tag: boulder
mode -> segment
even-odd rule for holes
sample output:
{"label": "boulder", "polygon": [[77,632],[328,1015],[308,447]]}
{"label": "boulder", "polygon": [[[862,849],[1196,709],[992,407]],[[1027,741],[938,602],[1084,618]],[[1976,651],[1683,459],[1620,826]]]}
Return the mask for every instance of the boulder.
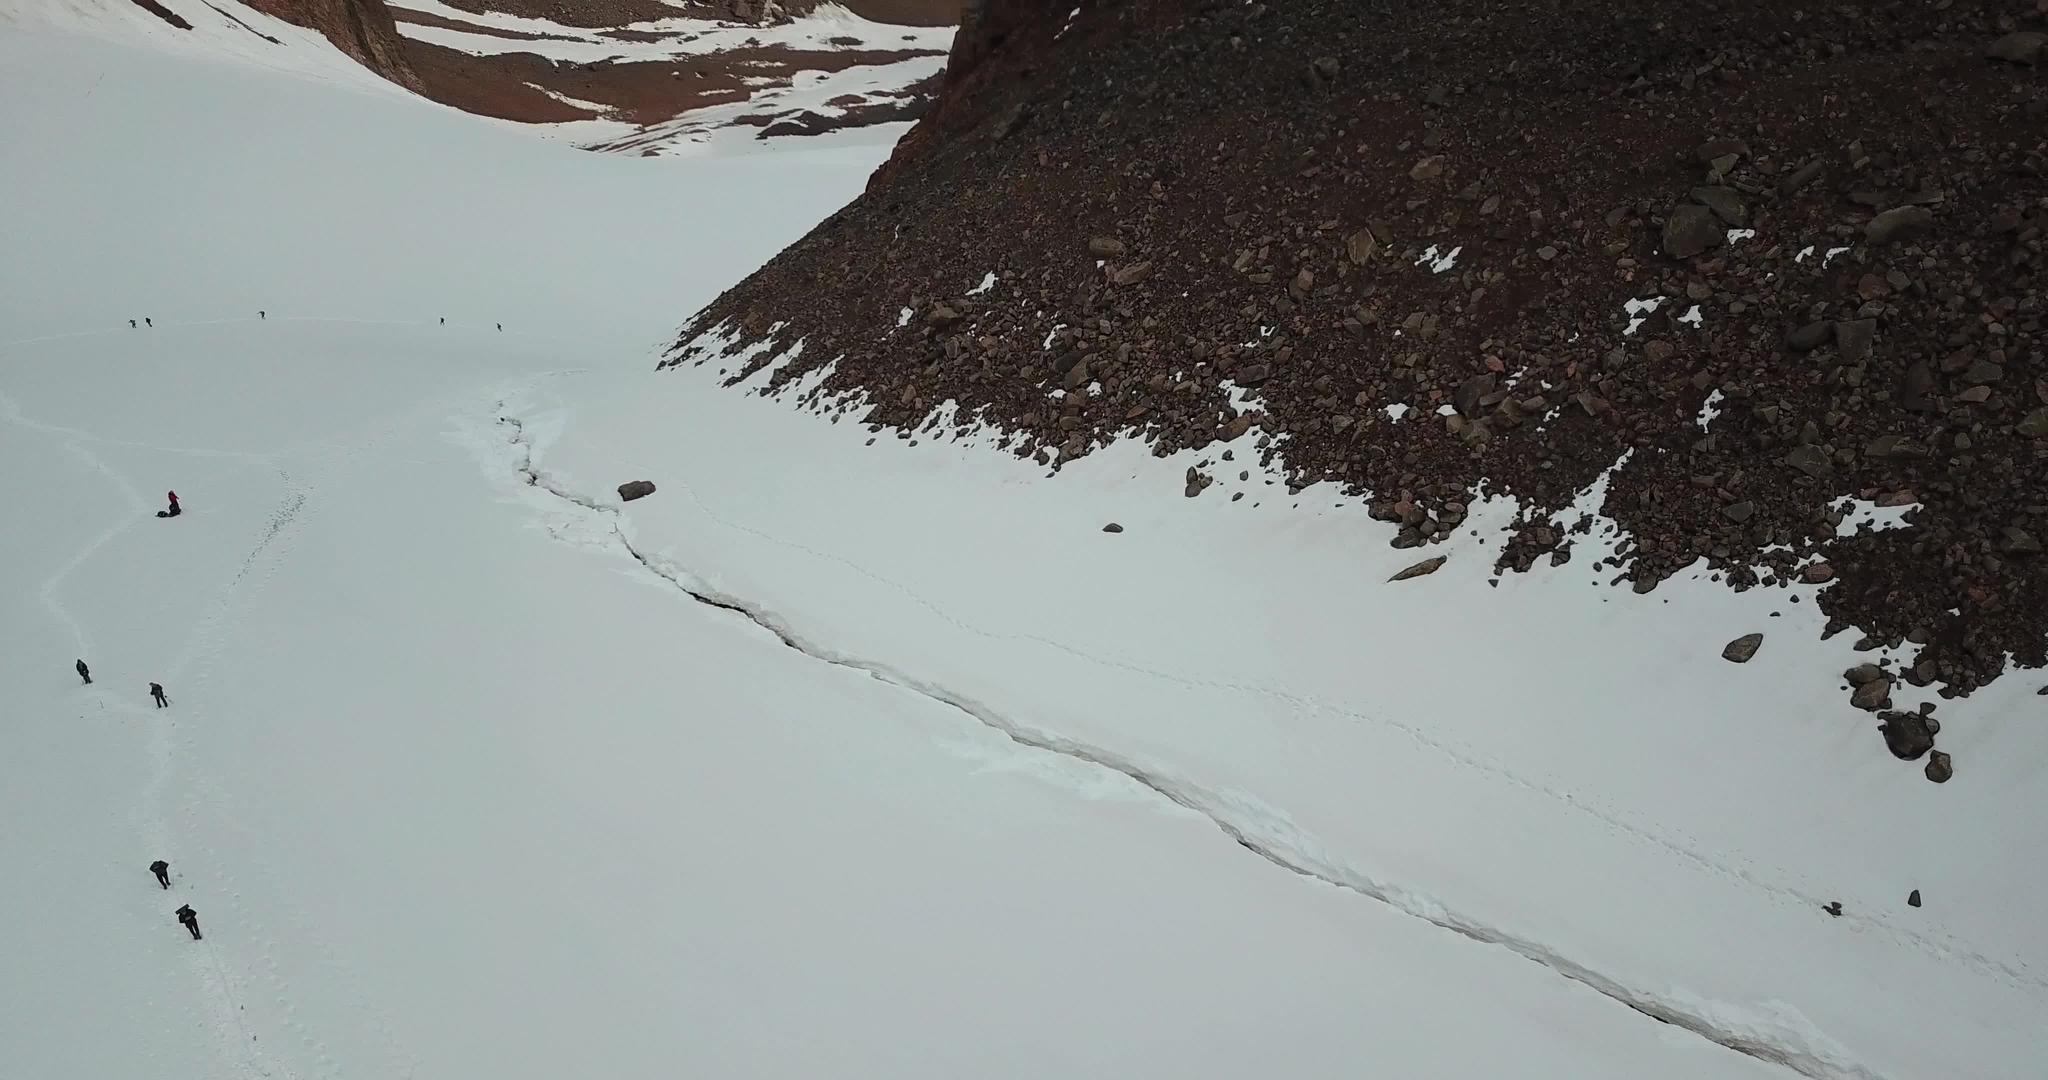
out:
{"label": "boulder", "polygon": [[1924,717],[1917,712],[1889,711],[1880,714],[1881,730],[1889,750],[1901,760],[1916,760],[1934,748],[1934,734],[1929,731]]}
{"label": "boulder", "polygon": [[1406,567],[1389,578],[1389,582],[1403,581],[1433,573],[1441,567],[1447,560],[1447,556],[1438,556]]}
{"label": "boulder", "polygon": [[1667,216],[1662,235],[1662,247],[1665,253],[1677,258],[1691,258],[1724,244],[1726,240],[1726,227],[1706,205],[1687,204],[1673,208]]}
{"label": "boulder", "polygon": [[656,490],[656,486],[652,481],[642,480],[636,480],[619,485],[617,491],[622,501],[633,501],[653,494]]}
{"label": "boulder", "polygon": [[1893,684],[1889,677],[1880,677],[1857,687],[1851,695],[1851,703],[1854,707],[1868,711],[1875,711],[1884,707],[1889,701],[1889,697]]}
{"label": "boulder", "polygon": [[2030,65],[2035,63],[2048,45],[2048,34],[2030,31],[2017,31],[1997,38],[1986,47],[1986,55],[1991,58],[2011,63]]}
{"label": "boulder", "polygon": [[1937,783],[1946,783],[1953,775],[1951,758],[1947,753],[1936,750],[1930,756],[1929,760],[1924,769],[1925,776],[1931,781]]}
{"label": "boulder", "polygon": [[1922,906],[1922,900],[1920,890],[1914,889],[1908,895],[1907,902],[1910,907],[1918,908]]}
{"label": "boulder", "polygon": [[1921,206],[1901,206],[1880,213],[1866,225],[1866,238],[1872,245],[1881,245],[1909,238],[1929,228],[1933,222],[1933,213]]}
{"label": "boulder", "polygon": [[1107,524],[1103,527],[1102,531],[1106,533],[1122,533],[1125,528],[1118,523],[1112,522]]}
{"label": "boulder", "polygon": [[1764,638],[1764,634],[1760,632],[1748,634],[1733,640],[1726,645],[1721,654],[1723,659],[1735,663],[1745,663],[1756,654]]}

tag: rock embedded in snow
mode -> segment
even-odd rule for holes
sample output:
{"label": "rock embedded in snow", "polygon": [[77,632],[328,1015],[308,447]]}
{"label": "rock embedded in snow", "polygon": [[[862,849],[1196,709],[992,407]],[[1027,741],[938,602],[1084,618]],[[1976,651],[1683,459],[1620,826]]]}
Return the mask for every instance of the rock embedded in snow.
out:
{"label": "rock embedded in snow", "polygon": [[1840,901],[1832,901],[1823,906],[1823,910],[1832,916],[1840,918],[1843,914],[1843,908]]}
{"label": "rock embedded in snow", "polygon": [[1885,673],[1883,668],[1873,663],[1863,663],[1850,668],[1843,673],[1843,679],[1853,687],[1861,687],[1884,677]]}
{"label": "rock embedded in snow", "polygon": [[1834,576],[1834,569],[1829,563],[1819,562],[1808,565],[1800,571],[1800,580],[1807,584],[1820,584],[1832,580]]}
{"label": "rock embedded in snow", "polygon": [[1946,783],[1953,775],[1951,756],[1943,751],[1936,750],[1931,753],[1929,760],[1924,769],[1925,777],[1935,783]]}
{"label": "rock embedded in snow", "polygon": [[1910,907],[1918,908],[1922,906],[1922,899],[1920,890],[1914,889],[1908,895],[1907,902]]}
{"label": "rock embedded in snow", "polygon": [[1917,760],[1934,747],[1934,733],[1930,731],[1924,717],[1917,712],[1887,711],[1880,714],[1881,730],[1888,748],[1893,755],[1903,760]]}
{"label": "rock embedded in snow", "polygon": [[1103,526],[1102,531],[1106,533],[1123,533],[1124,527],[1115,522],[1111,522]]}
{"label": "rock embedded in snow", "polygon": [[1665,253],[1677,258],[1692,258],[1726,243],[1726,229],[1710,208],[1697,204],[1685,204],[1673,208],[1667,216],[1662,235],[1662,248]]}
{"label": "rock embedded in snow", "polygon": [[656,486],[652,481],[642,480],[637,480],[618,485],[617,492],[623,501],[633,501],[653,494],[656,490]]}
{"label": "rock embedded in snow", "polygon": [[1748,662],[1758,652],[1765,635],[1760,632],[1754,632],[1730,641],[1724,648],[1721,655],[1724,660],[1739,664]]}
{"label": "rock embedded in snow", "polygon": [[1857,687],[1851,695],[1851,706],[1868,711],[1876,711],[1886,706],[1889,702],[1893,681],[1889,676],[1882,676]]}
{"label": "rock embedded in snow", "polygon": [[1438,556],[1411,565],[1399,571],[1388,579],[1390,583],[1407,580],[1435,573],[1447,560],[1447,556]]}

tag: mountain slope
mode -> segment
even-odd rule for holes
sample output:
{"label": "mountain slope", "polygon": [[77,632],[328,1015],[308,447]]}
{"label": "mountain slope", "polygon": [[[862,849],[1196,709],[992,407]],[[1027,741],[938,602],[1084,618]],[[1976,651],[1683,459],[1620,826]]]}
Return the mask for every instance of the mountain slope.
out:
{"label": "mountain slope", "polygon": [[[1037,2],[991,1],[962,34],[939,103],[858,200],[695,319],[678,343],[683,362],[759,345],[757,365],[804,341],[781,380],[832,364],[828,388],[866,392],[872,422],[912,430],[944,405],[1028,436],[1020,451],[1063,463],[1128,433],[1167,449],[1209,449],[1184,484],[1189,496],[1238,471],[1220,452],[1283,462],[1295,487],[1326,480],[1369,495],[1404,547],[1455,537],[1480,492],[1512,492],[1527,508],[1499,562],[1504,571],[1574,558],[1574,521],[1550,516],[1617,463],[1606,509],[1633,538],[1601,571],[1643,590],[1702,567],[1740,588],[1835,580],[1820,599],[1834,623],[1912,654],[1887,677],[1967,693],[2008,667],[2048,663],[2048,499],[2037,464],[2048,451],[2048,373],[2040,306],[2048,95],[2027,59],[2045,16],[1989,2],[1808,11],[1766,3],[1613,5],[1455,3],[1424,11],[1398,5],[1083,4],[1068,21]],[[1859,520],[1901,515],[1912,527],[1856,536]]]}

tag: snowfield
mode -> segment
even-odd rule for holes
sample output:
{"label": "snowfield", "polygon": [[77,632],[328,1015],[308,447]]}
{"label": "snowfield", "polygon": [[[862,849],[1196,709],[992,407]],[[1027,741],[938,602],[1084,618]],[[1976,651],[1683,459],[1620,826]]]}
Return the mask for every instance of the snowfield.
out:
{"label": "snowfield", "polygon": [[[680,321],[853,195],[888,151],[882,140],[667,160],[585,154],[410,98],[230,0],[220,4],[289,44],[251,55],[233,27],[177,32],[125,2],[0,0],[0,200],[13,209],[0,236],[0,692],[1,754],[0,1074],[32,1078],[1089,1077],[2030,1078],[2048,1062],[2048,864],[2048,734],[2033,672],[1937,710],[1956,778],[1931,785],[1842,702],[1854,634],[1823,641],[1812,588],[1734,593],[1701,578],[1634,596],[1591,569],[1614,530],[1600,522],[1564,566],[1491,580],[1507,500],[1476,501],[1467,529],[1436,552],[1396,552],[1352,496],[1285,490],[1241,439],[1232,461],[1118,445],[1050,476],[981,435],[874,436],[807,382],[766,397],[709,366],[653,370]],[[1221,482],[1184,500],[1179,476],[1204,459]],[[1758,630],[1765,644],[1739,667],[1720,648]],[[1390,585],[1396,570],[1440,553],[1442,570]],[[170,913],[193,905],[207,938],[191,942]],[[628,505],[613,489],[640,478],[659,490]],[[186,513],[153,517],[170,488]]]}

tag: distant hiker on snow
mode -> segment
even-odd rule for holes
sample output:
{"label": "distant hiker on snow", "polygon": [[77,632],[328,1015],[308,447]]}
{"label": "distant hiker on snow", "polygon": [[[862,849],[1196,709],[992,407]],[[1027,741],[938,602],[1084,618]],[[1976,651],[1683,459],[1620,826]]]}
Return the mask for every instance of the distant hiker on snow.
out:
{"label": "distant hiker on snow", "polygon": [[193,940],[201,940],[202,936],[196,918],[196,912],[190,905],[186,904],[177,909],[175,914],[179,922],[183,924],[190,933]]}
{"label": "distant hiker on snow", "polygon": [[153,321],[149,317],[145,317],[144,320],[145,326],[153,328]]}
{"label": "distant hiker on snow", "polygon": [[82,679],[84,684],[90,685],[92,682],[87,664],[81,659],[77,659],[75,666],[76,670]]}
{"label": "distant hiker on snow", "polygon": [[167,707],[168,703],[163,687],[158,683],[152,681],[149,685],[151,695],[159,709]]}
{"label": "distant hiker on snow", "polygon": [[444,315],[443,317],[440,317],[439,321],[441,325],[445,325],[446,320]]}
{"label": "distant hiker on snow", "polygon": [[159,859],[150,864],[149,868],[155,876],[162,889],[168,890],[170,882],[168,875],[168,864],[165,860]]}
{"label": "distant hiker on snow", "polygon": [[267,320],[267,312],[263,310],[259,310],[259,320]]}
{"label": "distant hiker on snow", "polygon": [[178,498],[174,491],[167,492],[168,504],[167,510],[159,511],[157,517],[164,518],[179,516],[181,512]]}
{"label": "distant hiker on snow", "polygon": [[131,328],[137,328],[138,324],[136,320],[132,318],[128,320],[130,324]]}

